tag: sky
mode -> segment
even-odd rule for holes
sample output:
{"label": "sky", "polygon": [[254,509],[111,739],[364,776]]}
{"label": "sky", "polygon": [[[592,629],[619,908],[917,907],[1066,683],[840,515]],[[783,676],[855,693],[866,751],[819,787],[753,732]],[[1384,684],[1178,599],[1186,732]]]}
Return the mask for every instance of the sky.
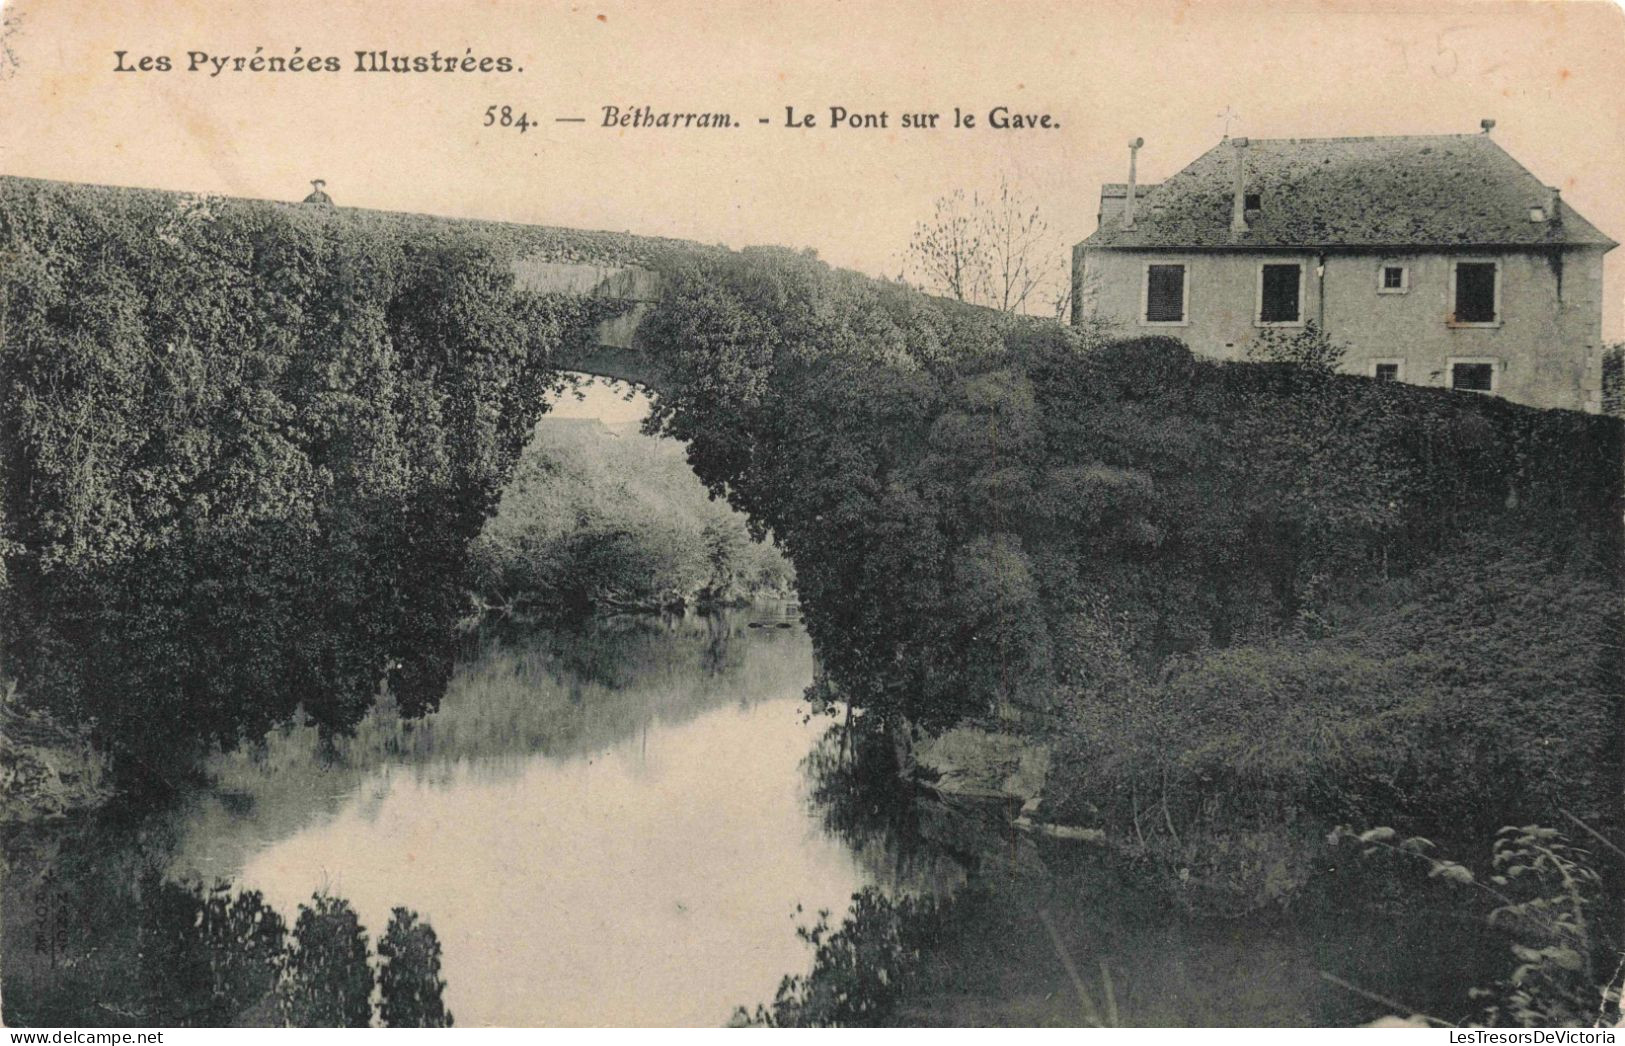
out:
{"label": "sky", "polygon": [[648,395],[637,387],[609,379],[594,378],[577,389],[568,389],[549,397],[547,417],[557,419],[596,418],[611,426],[641,422],[650,410],[651,401]]}
{"label": "sky", "polygon": [[[894,277],[911,231],[943,193],[988,189],[1007,177],[1052,226],[1055,258],[1093,230],[1100,182],[1125,180],[1128,139],[1144,136],[1140,179],[1159,182],[1230,133],[1261,138],[1474,132],[1488,116],[1502,145],[1613,238],[1625,240],[1625,16],[1615,3],[1401,2],[956,2],[944,0],[522,3],[494,0],[429,2],[116,0],[5,0],[5,67],[0,70],[0,173],[298,200],[320,176],[338,204],[636,232],[738,246],[767,243],[813,248],[830,263]],[[349,72],[358,49],[508,57],[521,72],[393,75]],[[344,73],[186,72],[187,52],[249,57],[338,55]],[[717,131],[601,127],[602,107],[729,112],[745,126]],[[1605,336],[1625,337],[1625,249],[1608,259]],[[994,106],[1050,116],[1053,128],[997,131],[985,125]],[[886,129],[829,128],[829,107],[888,114]],[[115,52],[172,59],[171,72],[117,72]],[[482,126],[491,105],[529,116],[528,130]],[[941,113],[936,129],[903,129],[903,113]],[[787,106],[817,119],[816,127],[785,128]],[[955,107],[977,117],[977,128],[949,127]]]}

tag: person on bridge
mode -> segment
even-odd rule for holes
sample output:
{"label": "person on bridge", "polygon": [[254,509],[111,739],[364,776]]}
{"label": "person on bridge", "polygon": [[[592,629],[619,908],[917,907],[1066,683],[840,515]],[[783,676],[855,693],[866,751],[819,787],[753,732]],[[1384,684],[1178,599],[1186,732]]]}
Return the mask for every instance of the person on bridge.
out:
{"label": "person on bridge", "polygon": [[332,206],[333,202],[330,196],[324,192],[325,181],[319,178],[311,181],[313,191],[301,202],[309,204]]}

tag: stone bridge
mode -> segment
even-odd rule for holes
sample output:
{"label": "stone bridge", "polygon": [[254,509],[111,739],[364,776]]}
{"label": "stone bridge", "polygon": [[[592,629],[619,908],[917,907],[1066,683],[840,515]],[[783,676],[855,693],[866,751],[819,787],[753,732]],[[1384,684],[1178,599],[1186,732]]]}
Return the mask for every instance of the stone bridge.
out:
{"label": "stone bridge", "polygon": [[629,264],[619,265],[551,261],[533,256],[519,258],[514,265],[519,289],[542,293],[557,293],[618,300],[631,306],[618,316],[599,325],[594,349],[576,358],[560,359],[559,368],[650,386],[658,386],[660,378],[658,362],[637,346],[637,329],[659,299],[662,288],[660,275],[650,268]]}

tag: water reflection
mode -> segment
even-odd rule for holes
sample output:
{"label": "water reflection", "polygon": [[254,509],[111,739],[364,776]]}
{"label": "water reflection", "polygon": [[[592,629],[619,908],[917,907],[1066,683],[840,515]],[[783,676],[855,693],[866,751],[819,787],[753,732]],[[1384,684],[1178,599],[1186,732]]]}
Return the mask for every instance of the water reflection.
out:
{"label": "water reflection", "polygon": [[[433,926],[444,954],[445,1004],[463,1025],[721,1024],[740,1001],[770,996],[784,972],[807,968],[811,956],[794,933],[796,911],[843,910],[852,892],[898,873],[845,843],[809,806],[803,763],[827,725],[806,715],[801,698],[813,675],[810,644],[788,614],[742,613],[722,617],[600,622],[574,632],[486,635],[461,663],[436,715],[409,722],[385,702],[351,736],[324,745],[311,727],[291,727],[211,765],[218,786],[162,816],[136,819],[119,833],[103,825],[48,831],[34,867],[62,869],[64,850],[75,849],[78,889],[97,906],[152,870],[172,881],[229,879],[277,911],[292,912],[316,892],[346,899],[363,927],[384,927],[400,905]],[[71,1011],[70,999],[113,999],[102,986],[55,971],[14,982],[15,926],[11,910],[34,903],[8,874],[5,957],[8,1017],[17,986],[37,1021],[49,1012],[63,1023],[130,1023],[132,1015],[93,1021]],[[139,926],[97,940],[128,955],[139,946]],[[23,856],[8,842],[8,861]]]}
{"label": "water reflection", "polygon": [[933,838],[930,829],[931,814],[941,806],[900,774],[892,744],[879,729],[866,729],[862,719],[839,718],[829,723],[802,763],[810,810],[827,832],[845,843],[872,882],[885,885],[894,893],[950,894],[966,880],[966,869],[976,866],[978,855],[962,850],[960,840]]}
{"label": "water reflection", "polygon": [[849,852],[808,818],[796,769],[818,733],[797,711],[812,672],[810,647],[799,630],[754,630],[738,615],[725,619],[626,623],[494,643],[458,673],[440,714],[398,736],[385,720],[356,738],[349,762],[374,766],[338,810],[246,859],[240,877],[278,899],[324,881],[367,914],[398,894],[439,928],[447,955],[448,1003],[469,1024],[720,1024],[738,999],[770,991],[783,971],[808,959],[788,922],[796,907],[840,906],[865,877]]}
{"label": "water reflection", "polygon": [[[600,622],[574,632],[487,634],[469,648],[436,715],[410,722],[385,702],[351,736],[324,745],[313,728],[291,727],[211,765],[218,785],[161,814],[109,812],[91,821],[7,829],[3,902],[5,1020],[11,1024],[75,1026],[197,1022],[355,1021],[362,982],[297,1008],[265,985],[279,919],[286,943],[310,910],[333,959],[301,975],[306,985],[342,985],[360,955],[344,912],[396,955],[427,955],[420,927],[433,926],[441,965],[389,962],[404,982],[389,991],[415,1005],[376,1018],[433,1023],[448,1008],[462,1025],[723,1024],[736,1007],[778,1002],[770,1018],[784,1023],[1075,1024],[1083,1017],[1050,933],[1057,933],[1092,985],[1109,969],[1124,1024],[1349,1024],[1375,1016],[1368,1004],[1319,978],[1321,969],[1450,1016],[1493,946],[1412,917],[1379,919],[1338,897],[1276,919],[1212,925],[1174,912],[1137,867],[1090,847],[1033,840],[1014,832],[1002,806],[948,804],[903,784],[885,734],[809,708],[802,698],[814,675],[811,648],[789,613]],[[323,909],[312,895],[345,899],[344,911]],[[220,894],[176,884],[233,882]]]}
{"label": "water reflection", "polygon": [[442,1001],[441,949],[433,929],[408,909],[395,908],[373,954],[365,928],[345,899],[321,893],[305,900],[292,927],[257,891],[239,891],[223,881],[210,885],[165,880],[138,841],[120,860],[88,861],[72,847],[56,850],[48,861],[15,835],[7,840],[11,861],[6,884],[5,1021],[10,1025],[215,1027],[241,1025],[426,1027],[452,1023]]}
{"label": "water reflection", "polygon": [[[735,1022],[792,1026],[871,1025],[937,1026],[1122,1024],[1136,1026],[1314,1026],[1359,1024],[1389,1011],[1322,976],[1322,972],[1450,1019],[1470,1017],[1468,988],[1488,980],[1501,946],[1485,926],[1463,926],[1455,912],[1413,906],[1397,912],[1373,903],[1386,886],[1363,878],[1358,867],[1328,877],[1292,909],[1229,920],[1201,918],[1180,909],[1149,868],[1109,848],[1025,835],[1012,828],[1014,812],[998,802],[952,802],[899,781],[894,746],[883,730],[861,718],[829,726],[804,763],[812,805],[825,829],[845,841],[873,880],[902,885],[884,892],[866,890],[826,919],[806,919],[813,968],[791,967],[776,994],[743,1001]],[[1082,994],[1067,964],[1082,978]]]}

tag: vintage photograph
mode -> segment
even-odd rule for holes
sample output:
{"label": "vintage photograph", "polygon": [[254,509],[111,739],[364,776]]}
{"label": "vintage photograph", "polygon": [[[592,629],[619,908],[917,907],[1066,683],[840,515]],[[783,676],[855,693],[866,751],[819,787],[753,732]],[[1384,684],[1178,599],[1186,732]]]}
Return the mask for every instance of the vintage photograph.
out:
{"label": "vintage photograph", "polygon": [[1566,1028],[1612,1043],[1625,982],[1625,237],[1625,7],[1602,0],[266,0],[0,0],[0,1017],[7,1029],[660,1028]]}

